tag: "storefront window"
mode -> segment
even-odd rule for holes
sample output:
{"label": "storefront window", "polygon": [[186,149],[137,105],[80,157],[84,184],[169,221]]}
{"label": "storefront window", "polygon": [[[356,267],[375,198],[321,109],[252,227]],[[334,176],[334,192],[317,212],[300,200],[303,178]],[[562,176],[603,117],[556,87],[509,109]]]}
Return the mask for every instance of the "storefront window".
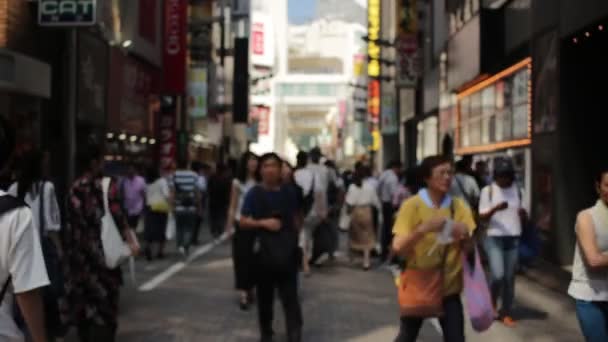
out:
{"label": "storefront window", "polygon": [[492,149],[493,143],[510,142],[517,144],[526,144],[530,142],[521,139],[529,139],[529,66],[532,59],[527,59],[510,68],[458,95],[458,103],[460,111],[458,126],[460,130],[460,138],[458,142],[460,148],[474,148],[474,150]]}
{"label": "storefront window", "polygon": [[470,102],[470,98],[463,98],[460,104],[460,113],[461,117],[460,122],[461,122],[460,131],[460,136],[461,142],[460,142],[462,146],[470,146],[469,131],[468,122],[469,124]]}
{"label": "storefront window", "polygon": [[523,104],[525,105],[520,105],[515,107],[513,113],[513,138],[525,138],[528,133],[528,110],[527,105]]}
{"label": "storefront window", "polygon": [[492,85],[482,91],[482,120],[481,139],[481,143],[484,144],[490,143],[492,141],[490,135],[490,124],[493,123],[493,118],[495,114],[495,87]]}
{"label": "storefront window", "polygon": [[475,146],[481,144],[481,123],[482,105],[481,91],[472,95],[471,100],[471,108],[470,123],[469,127],[471,140],[471,145]]}

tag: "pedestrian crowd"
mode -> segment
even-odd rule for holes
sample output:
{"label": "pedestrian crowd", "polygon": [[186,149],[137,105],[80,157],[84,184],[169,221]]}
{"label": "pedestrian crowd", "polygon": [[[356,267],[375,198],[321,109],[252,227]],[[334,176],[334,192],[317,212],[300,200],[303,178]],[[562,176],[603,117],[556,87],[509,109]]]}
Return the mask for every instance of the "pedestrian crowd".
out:
{"label": "pedestrian crowd", "polygon": [[[351,170],[340,173],[335,163],[325,158],[320,148],[299,152],[295,167],[274,152],[259,156],[247,151],[238,162],[219,163],[214,167],[197,162],[179,161],[175,169],[161,174],[158,167],[149,167],[143,176],[137,164],[130,164],[122,177],[109,177],[102,148],[82,145],[77,157],[78,175],[69,187],[63,212],[50,176],[48,153],[31,149],[10,166],[15,178],[5,191],[0,189],[0,341],[53,341],[66,335],[69,328],[75,328],[81,342],[116,340],[120,287],[124,284],[122,266],[141,252],[148,262],[167,257],[166,242],[174,238],[179,256],[188,259],[192,248],[201,242],[201,226],[209,225],[212,238],[231,238],[236,296],[235,301],[244,312],[256,304],[261,341],[273,341],[274,293],[278,293],[284,312],[288,342],[302,342],[303,317],[299,292],[303,285],[300,276],[314,276],[315,268],[329,266],[341,255],[340,232],[347,236],[345,251],[349,261],[366,271],[376,266],[389,270],[395,275],[402,324],[396,342],[416,341],[424,319],[438,317],[445,341],[465,341],[465,316],[477,332],[486,331],[496,319],[509,327],[517,326],[513,311],[516,272],[538,253],[538,234],[529,218],[529,205],[512,161],[506,157],[496,158],[489,164],[466,157],[455,163],[442,155],[426,158],[419,166],[405,170],[399,161],[390,162],[377,178],[371,165],[358,161]],[[595,181],[599,197],[596,205],[579,213],[575,226],[577,242],[569,294],[576,300],[576,313],[587,342],[608,341],[608,168],[601,171]],[[14,149],[13,133],[4,120],[0,119],[0,170],[5,172]]]}

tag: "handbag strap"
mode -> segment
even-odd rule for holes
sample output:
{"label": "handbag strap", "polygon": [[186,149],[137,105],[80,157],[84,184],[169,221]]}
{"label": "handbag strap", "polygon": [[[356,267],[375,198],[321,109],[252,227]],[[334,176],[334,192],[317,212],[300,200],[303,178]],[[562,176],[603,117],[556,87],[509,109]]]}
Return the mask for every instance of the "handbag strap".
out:
{"label": "handbag strap", "polygon": [[[441,271],[442,275],[444,272],[448,253],[449,255],[449,250],[450,244],[446,244],[443,248],[444,249],[441,263]],[[450,203],[450,217],[453,221],[455,218],[455,211],[454,198],[451,198]]]}
{"label": "handbag strap", "polygon": [[45,221],[46,216],[44,212],[45,208],[45,199],[44,195],[46,182],[42,181],[40,184],[39,199],[39,232],[41,239],[44,236],[46,227],[46,219]]}
{"label": "handbag strap", "polygon": [[111,215],[111,213],[109,207],[109,201],[108,197],[110,184],[111,180],[110,177],[103,177],[102,182],[103,202],[104,210],[105,214],[110,215]]}

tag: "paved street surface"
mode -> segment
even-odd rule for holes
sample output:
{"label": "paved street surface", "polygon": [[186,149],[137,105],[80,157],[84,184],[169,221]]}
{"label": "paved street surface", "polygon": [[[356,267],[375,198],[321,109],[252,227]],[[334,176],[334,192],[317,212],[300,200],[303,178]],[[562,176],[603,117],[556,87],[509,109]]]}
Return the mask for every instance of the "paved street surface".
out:
{"label": "paved street surface", "polygon": [[[239,310],[233,286],[233,277],[229,243],[225,242],[210,249],[211,245],[200,247],[198,252],[206,252],[185,265],[175,256],[163,261],[149,264],[142,260],[137,263],[138,290],[129,282],[123,292],[119,336],[118,341],[130,342],[191,341],[215,341],[236,342],[257,341],[258,337],[255,308],[246,313]],[[395,290],[390,274],[380,269],[366,272],[348,265],[346,261],[339,259],[334,265],[321,268],[309,278],[302,278],[302,297],[305,321],[304,341],[324,342],[347,341],[393,341],[398,331],[398,310],[396,305]],[[521,278],[517,286],[519,325],[513,330],[496,323],[488,333],[476,334],[469,327],[467,333],[468,341],[582,342],[578,329],[571,301],[562,295],[558,295]],[[443,341],[436,323],[430,321],[425,324],[419,341],[428,342]],[[278,341],[284,340],[284,327],[281,309],[277,303],[275,326]],[[141,291],[142,285],[148,291]]]}

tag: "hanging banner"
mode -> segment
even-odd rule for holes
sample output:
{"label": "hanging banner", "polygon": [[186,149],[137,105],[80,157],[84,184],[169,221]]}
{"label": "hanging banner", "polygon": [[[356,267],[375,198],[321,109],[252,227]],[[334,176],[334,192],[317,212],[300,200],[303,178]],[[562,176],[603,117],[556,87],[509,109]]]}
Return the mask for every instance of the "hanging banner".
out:
{"label": "hanging banner", "polygon": [[177,109],[175,96],[163,96],[161,99],[161,110],[159,118],[159,131],[158,135],[160,167],[162,171],[171,171],[176,160],[177,150],[176,117],[177,119],[176,111]]}
{"label": "hanging banner", "polygon": [[393,95],[383,95],[382,98],[381,112],[382,116],[381,129],[382,134],[387,135],[397,134],[399,132],[399,128],[396,115],[395,104],[395,100]]}
{"label": "hanging banner", "polygon": [[191,68],[188,73],[188,89],[187,108],[189,117],[194,118],[203,118],[207,116],[208,100],[208,88],[207,84],[208,78],[207,68]]}
{"label": "hanging banner", "polygon": [[186,67],[187,45],[187,10],[188,2],[185,0],[165,0],[164,18],[164,22],[163,71],[164,80],[163,83],[163,92],[170,94],[184,94],[186,85]]}
{"label": "hanging banner", "polygon": [[416,87],[420,70],[420,61],[418,37],[418,17],[417,0],[397,0],[397,7],[398,18],[397,23],[397,35],[395,43],[397,59],[397,70],[396,83],[398,87]]}

